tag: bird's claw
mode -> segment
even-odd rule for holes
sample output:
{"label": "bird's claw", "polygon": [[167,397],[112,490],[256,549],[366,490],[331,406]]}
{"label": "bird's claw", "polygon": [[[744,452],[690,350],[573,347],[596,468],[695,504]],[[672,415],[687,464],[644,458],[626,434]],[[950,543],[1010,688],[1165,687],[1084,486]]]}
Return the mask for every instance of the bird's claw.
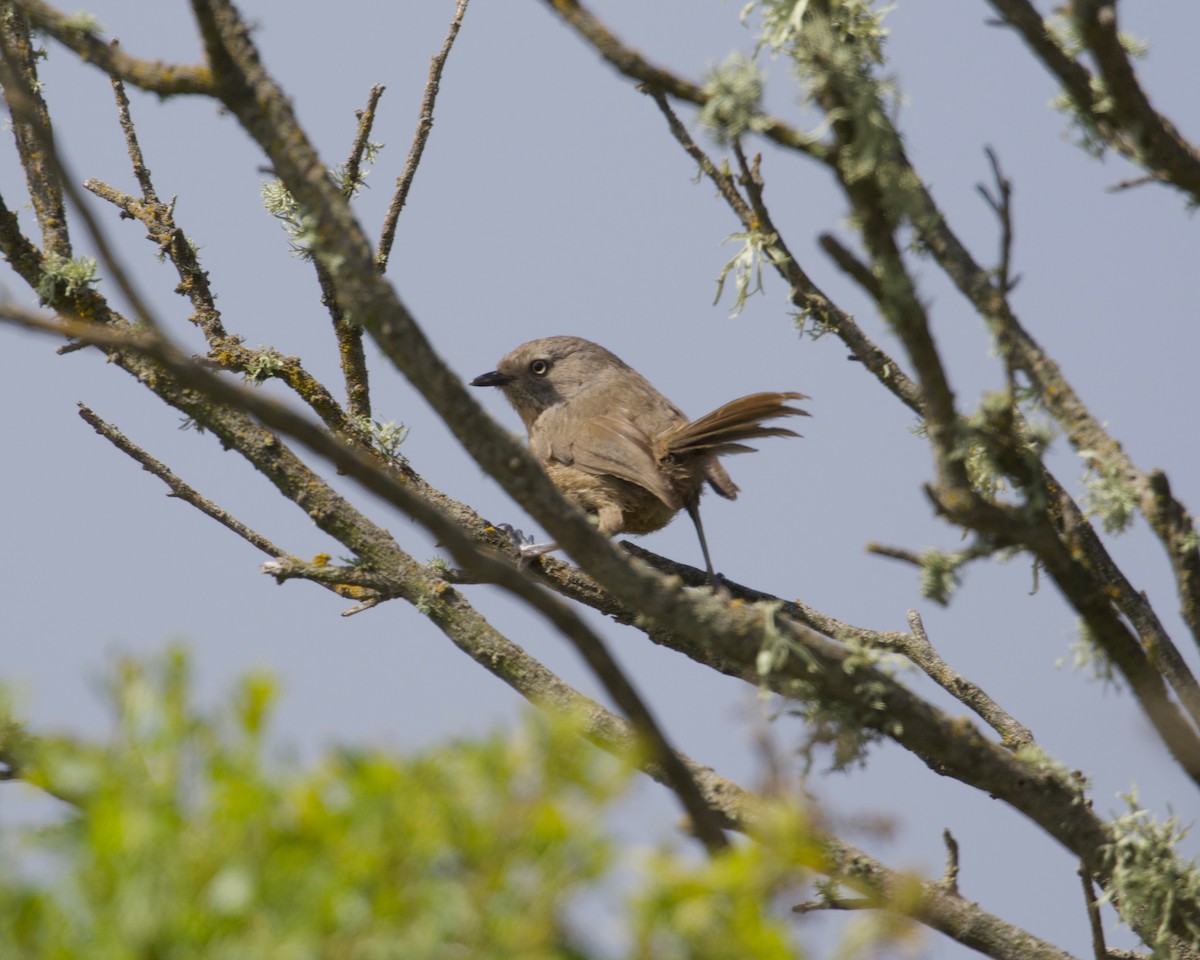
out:
{"label": "bird's claw", "polygon": [[534,544],[534,537],[526,535],[519,529],[508,523],[495,524],[496,529],[504,533],[508,538],[514,549],[521,553],[525,547],[530,546]]}
{"label": "bird's claw", "polygon": [[537,543],[534,537],[525,535],[523,531],[507,523],[495,525],[497,530],[504,532],[518,555],[518,568],[524,569],[534,560],[556,549],[557,545],[553,542],[547,543]]}

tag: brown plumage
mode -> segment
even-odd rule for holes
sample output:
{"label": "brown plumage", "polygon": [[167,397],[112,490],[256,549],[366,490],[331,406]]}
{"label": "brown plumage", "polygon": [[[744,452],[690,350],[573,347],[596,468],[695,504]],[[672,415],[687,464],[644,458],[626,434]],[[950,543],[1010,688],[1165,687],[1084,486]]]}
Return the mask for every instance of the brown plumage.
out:
{"label": "brown plumage", "polygon": [[[790,429],[763,425],[764,420],[808,414],[787,401],[808,399],[797,392],[763,392],[730,401],[692,422],[647,380],[605,348],[581,338],[560,336],[532,341],[519,346],[502,359],[495,370],[473,379],[472,386],[498,386],[519,414],[529,434],[531,450],[556,486],[572,501],[596,516],[601,533],[648,533],[662,528],[683,508],[696,526],[710,579],[714,576],[697,505],[705,483],[726,499],[735,499],[738,489],[718,460],[722,456],[753,451],[744,441],[773,436],[799,436]],[[523,556],[535,556],[556,548],[553,543],[524,548]]]}

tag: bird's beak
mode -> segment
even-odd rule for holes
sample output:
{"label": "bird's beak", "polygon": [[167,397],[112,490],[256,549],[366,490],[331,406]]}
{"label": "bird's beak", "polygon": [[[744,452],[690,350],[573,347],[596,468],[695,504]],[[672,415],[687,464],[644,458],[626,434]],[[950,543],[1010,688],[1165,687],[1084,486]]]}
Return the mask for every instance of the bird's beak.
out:
{"label": "bird's beak", "polygon": [[492,371],[480,375],[473,379],[470,384],[471,386],[482,387],[488,386],[495,387],[502,387],[510,383],[517,378],[513,376],[505,374],[498,371]]}

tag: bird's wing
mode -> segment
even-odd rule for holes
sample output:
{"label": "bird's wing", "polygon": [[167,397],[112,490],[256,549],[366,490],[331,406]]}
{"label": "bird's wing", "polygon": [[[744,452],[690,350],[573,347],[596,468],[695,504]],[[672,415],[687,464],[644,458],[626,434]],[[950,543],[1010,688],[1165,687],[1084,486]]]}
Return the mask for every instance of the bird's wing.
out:
{"label": "bird's wing", "polygon": [[678,510],[683,504],[655,457],[651,439],[627,418],[605,414],[576,424],[568,449],[560,449],[556,442],[550,451],[552,457],[592,474],[613,476],[641,486],[652,493],[668,507]]}

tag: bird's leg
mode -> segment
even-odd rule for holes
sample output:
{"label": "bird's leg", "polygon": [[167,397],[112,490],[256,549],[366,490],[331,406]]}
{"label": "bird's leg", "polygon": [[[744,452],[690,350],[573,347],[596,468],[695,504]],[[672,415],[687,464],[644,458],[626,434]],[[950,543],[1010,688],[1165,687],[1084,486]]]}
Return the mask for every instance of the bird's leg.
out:
{"label": "bird's leg", "polygon": [[523,567],[529,564],[532,560],[558,549],[557,543],[551,542],[538,544],[534,542],[534,538],[526,535],[520,530],[507,523],[497,524],[496,528],[506,534],[518,554],[518,566]]}
{"label": "bird's leg", "polygon": [[712,564],[699,512],[699,498],[697,496],[690,499],[684,504],[685,508],[695,527],[701,547],[706,566],[708,581],[715,590],[718,586],[718,580]]}
{"label": "bird's leg", "polygon": [[518,547],[519,559],[519,565],[523,566],[542,556],[560,549],[557,543],[552,541],[539,544],[533,543],[527,543]]}
{"label": "bird's leg", "polygon": [[[533,538],[524,534],[521,530],[515,528],[510,524],[504,523],[495,527],[506,534],[518,553],[518,566],[523,567],[535,559],[560,549],[557,542],[535,543]],[[597,527],[600,533],[610,537],[621,530],[624,525],[624,518],[620,507],[614,503],[604,503],[598,509],[596,515]],[[703,545],[703,533],[701,539]]]}

